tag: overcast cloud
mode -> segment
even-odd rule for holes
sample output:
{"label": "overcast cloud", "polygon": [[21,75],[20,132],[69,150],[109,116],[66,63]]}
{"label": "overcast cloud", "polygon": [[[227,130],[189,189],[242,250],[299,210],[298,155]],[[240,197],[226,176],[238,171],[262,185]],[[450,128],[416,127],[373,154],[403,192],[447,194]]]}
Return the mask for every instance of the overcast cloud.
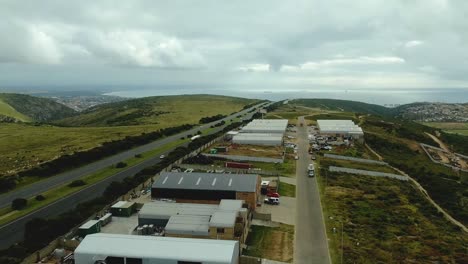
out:
{"label": "overcast cloud", "polygon": [[468,1],[430,0],[386,0],[228,1],[25,1],[0,1],[0,36],[0,86],[17,85],[116,85],[203,85],[221,87],[259,87],[265,90],[296,88],[385,88],[468,87],[468,15]]}

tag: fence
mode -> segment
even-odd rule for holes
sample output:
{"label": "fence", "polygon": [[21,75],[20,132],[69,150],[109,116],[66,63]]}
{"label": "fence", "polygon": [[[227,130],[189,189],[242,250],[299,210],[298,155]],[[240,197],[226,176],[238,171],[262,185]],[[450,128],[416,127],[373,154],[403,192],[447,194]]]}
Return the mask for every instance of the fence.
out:
{"label": "fence", "polygon": [[[435,160],[432,155],[431,155],[427,149],[427,148],[431,148],[445,153],[450,154],[449,152],[441,148],[437,147],[436,147],[422,143],[420,143],[420,144],[422,148],[430,159],[431,159],[432,162],[443,165],[450,168],[455,170],[459,170],[464,172],[468,172],[468,170],[463,169],[455,166]],[[468,157],[461,154],[455,153],[454,154],[454,155],[468,160]]]}
{"label": "fence", "polygon": [[406,176],[399,175],[390,173],[386,173],[374,171],[370,171],[357,169],[346,168],[342,167],[330,166],[328,171],[335,172],[342,172],[346,173],[364,175],[369,176],[384,177],[396,179],[404,181],[408,181],[408,177]]}
{"label": "fence", "polygon": [[208,154],[204,153],[203,155],[209,157],[213,157],[231,160],[236,161],[253,161],[258,162],[277,163],[282,163],[285,161],[282,159],[277,158],[257,157],[248,156],[234,155],[230,155],[212,154]]}
{"label": "fence", "polygon": [[324,154],[324,157],[335,159],[352,161],[356,162],[372,164],[383,165],[387,165],[387,163],[382,161],[373,160],[367,159],[358,158],[346,156],[331,154]]}

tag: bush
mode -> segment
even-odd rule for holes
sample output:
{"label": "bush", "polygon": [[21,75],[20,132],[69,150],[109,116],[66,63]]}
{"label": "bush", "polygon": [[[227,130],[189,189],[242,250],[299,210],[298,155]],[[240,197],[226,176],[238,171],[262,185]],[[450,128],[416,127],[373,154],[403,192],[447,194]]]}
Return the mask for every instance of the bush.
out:
{"label": "bush", "polygon": [[46,197],[42,195],[38,195],[34,198],[38,201],[42,201],[46,199]]}
{"label": "bush", "polygon": [[20,210],[24,209],[27,205],[27,200],[23,198],[18,198],[14,200],[13,199],[11,206],[13,210]]}
{"label": "bush", "polygon": [[70,187],[77,187],[86,185],[86,182],[82,180],[75,180],[68,185]]}
{"label": "bush", "polygon": [[117,168],[123,168],[127,166],[127,163],[123,162],[119,162],[114,166]]}
{"label": "bush", "polygon": [[135,156],[133,157],[137,158],[141,158],[143,156],[140,154],[135,154]]}

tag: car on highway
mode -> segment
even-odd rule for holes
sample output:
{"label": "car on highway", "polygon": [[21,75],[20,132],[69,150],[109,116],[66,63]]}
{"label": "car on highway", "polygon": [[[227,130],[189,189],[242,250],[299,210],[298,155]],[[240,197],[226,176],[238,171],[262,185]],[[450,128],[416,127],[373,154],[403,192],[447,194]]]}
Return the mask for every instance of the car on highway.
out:
{"label": "car on highway", "polygon": [[159,155],[161,156],[158,158],[163,159],[165,158],[165,155],[161,154],[163,155]]}
{"label": "car on highway", "polygon": [[310,177],[314,177],[315,176],[315,172],[312,170],[308,172],[308,176]]}
{"label": "car on highway", "polygon": [[315,155],[311,155],[311,160],[316,160],[316,156]]}
{"label": "car on highway", "polygon": [[264,199],[264,203],[274,205],[279,205],[280,203],[279,198],[275,197],[269,197]]}

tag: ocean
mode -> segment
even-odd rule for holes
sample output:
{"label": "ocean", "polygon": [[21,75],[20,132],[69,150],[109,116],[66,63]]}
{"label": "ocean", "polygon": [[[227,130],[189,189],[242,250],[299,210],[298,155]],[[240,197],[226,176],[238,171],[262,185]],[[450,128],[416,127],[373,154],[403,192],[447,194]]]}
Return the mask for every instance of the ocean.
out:
{"label": "ocean", "polygon": [[267,91],[260,89],[241,90],[239,89],[202,89],[183,87],[173,87],[169,88],[152,88],[118,89],[104,94],[109,95],[132,98],[137,98],[151,96],[176,95],[185,94],[211,94],[242,97],[249,98],[266,99],[276,101],[285,99],[308,98],[321,98],[340,99],[358,101],[391,107],[403,104],[418,102],[434,102],[457,103],[468,103],[468,89],[460,88],[452,88],[410,89],[365,89],[331,90],[317,89],[284,91],[279,90],[271,91]]}

